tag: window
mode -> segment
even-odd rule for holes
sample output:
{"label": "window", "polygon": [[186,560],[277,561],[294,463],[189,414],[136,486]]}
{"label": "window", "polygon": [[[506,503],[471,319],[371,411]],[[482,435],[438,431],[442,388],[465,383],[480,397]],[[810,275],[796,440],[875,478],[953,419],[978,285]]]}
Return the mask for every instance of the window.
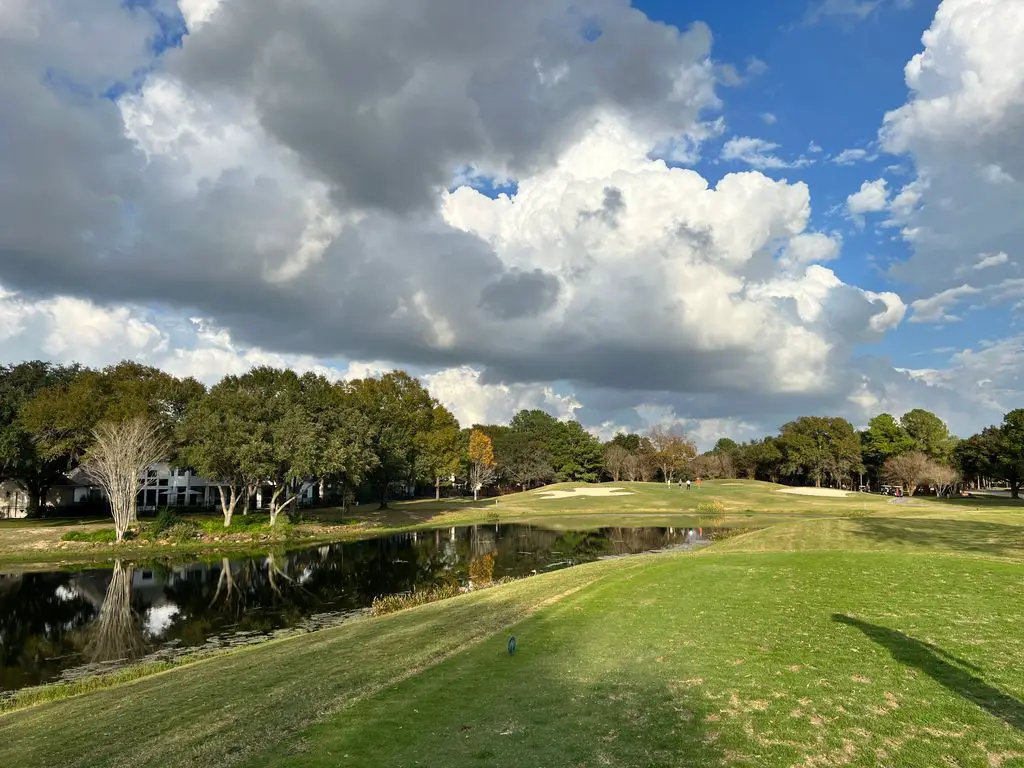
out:
{"label": "window", "polygon": [[167,487],[169,482],[167,478],[163,478],[158,480],[158,486],[163,487]]}
{"label": "window", "polygon": [[153,469],[148,469],[146,475],[147,478],[156,478],[157,476],[157,470]]}

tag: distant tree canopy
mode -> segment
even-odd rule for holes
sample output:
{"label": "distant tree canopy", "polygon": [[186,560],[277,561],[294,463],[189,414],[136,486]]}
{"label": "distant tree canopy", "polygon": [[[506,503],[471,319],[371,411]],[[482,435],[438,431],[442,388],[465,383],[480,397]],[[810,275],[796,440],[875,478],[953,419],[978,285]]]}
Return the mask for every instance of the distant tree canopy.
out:
{"label": "distant tree canopy", "polygon": [[[806,415],[784,424],[777,436],[768,436],[740,444],[728,437],[719,438],[712,449],[692,459],[684,472],[707,478],[739,477],[797,484],[853,486],[859,480],[877,486],[883,483],[901,485],[909,493],[926,487],[939,494],[947,494],[963,482],[982,483],[1006,481],[1016,496],[1024,482],[1024,409],[1007,414],[1001,426],[988,428],[964,441],[951,435],[946,424],[936,414],[916,408],[897,418],[885,412],[871,419],[859,433],[845,418]],[[605,445],[605,476],[630,479],[627,470],[640,464],[639,435],[618,435]],[[656,459],[658,451],[652,450],[650,455]]]}
{"label": "distant tree canopy", "polygon": [[1008,485],[1013,498],[1019,498],[1021,486],[1024,481],[1024,409],[1015,409],[1005,415],[1000,425],[986,428],[979,433],[959,443],[953,450],[954,457],[965,477],[973,477],[980,484],[984,478],[1004,480]]}
{"label": "distant tree canopy", "polygon": [[862,465],[860,441],[852,425],[844,419],[836,418],[805,416],[784,425],[780,431],[779,446],[783,455],[782,465],[787,474],[794,476],[802,476],[816,486],[828,481],[835,483],[861,470]]}
{"label": "distant tree canopy", "polygon": [[[292,505],[300,486],[314,482],[326,496],[374,498],[384,507],[393,495],[430,490],[437,499],[448,486],[525,490],[549,482],[639,481],[739,477],[797,484],[851,485],[858,481],[900,483],[908,491],[925,486],[944,493],[962,481],[977,485],[1006,481],[1015,497],[1024,483],[1024,408],[1007,413],[1002,423],[959,441],[936,414],[914,408],[900,417],[879,413],[859,433],[845,418],[803,415],[783,425],[778,434],[743,442],[722,435],[710,450],[700,455],[691,439],[671,425],[654,425],[645,433],[617,434],[604,444],[577,421],[559,419],[540,409],[521,410],[507,423],[462,428],[452,413],[432,396],[419,379],[397,370],[372,378],[344,382],[262,366],[239,376],[227,376],[208,390],[199,382],[128,361],[101,369],[36,361],[0,366],[0,481],[15,482],[26,494],[30,514],[42,513],[50,489],[87,458],[96,443],[96,427],[144,420],[175,465],[192,468],[218,485],[226,525],[240,502],[246,506],[257,488],[270,489],[269,506],[273,520]],[[489,443],[489,459],[481,460],[482,437]],[[128,433],[107,429],[106,436]]]}

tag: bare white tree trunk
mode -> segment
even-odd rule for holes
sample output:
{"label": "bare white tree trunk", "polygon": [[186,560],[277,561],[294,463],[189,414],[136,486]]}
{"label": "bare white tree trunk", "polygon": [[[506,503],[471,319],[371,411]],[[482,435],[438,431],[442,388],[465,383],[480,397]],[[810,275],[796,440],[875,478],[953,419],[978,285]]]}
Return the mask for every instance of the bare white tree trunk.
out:
{"label": "bare white tree trunk", "polygon": [[165,458],[167,445],[151,422],[140,417],[119,422],[101,422],[93,431],[94,443],[84,463],[85,471],[106,492],[114,521],[117,542],[122,541],[129,525],[136,521],[137,496],[145,468]]}
{"label": "bare white tree trunk", "polygon": [[474,501],[478,500],[478,492],[495,478],[497,473],[495,465],[490,465],[480,461],[473,461],[470,466],[470,482],[473,489],[474,497]]}
{"label": "bare white tree trunk", "polygon": [[235,509],[239,499],[239,495],[237,487],[233,485],[219,485],[218,488],[225,528],[230,526]]}
{"label": "bare white tree trunk", "polygon": [[244,487],[244,500],[242,513],[244,517],[249,514],[252,497],[257,493],[258,487],[258,483],[247,483]]}
{"label": "bare white tree trunk", "polygon": [[278,503],[279,498],[289,490],[287,484],[282,483],[275,487],[274,491],[271,498],[269,507],[270,519],[270,525],[275,525],[280,512],[287,508],[296,498],[296,494],[294,494],[281,503]]}

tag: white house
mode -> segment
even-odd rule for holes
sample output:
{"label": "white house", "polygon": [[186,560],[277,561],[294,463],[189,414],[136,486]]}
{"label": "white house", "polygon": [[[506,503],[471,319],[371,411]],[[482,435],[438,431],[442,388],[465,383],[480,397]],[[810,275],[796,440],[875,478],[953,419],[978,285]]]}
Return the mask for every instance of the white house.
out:
{"label": "white house", "polygon": [[[63,482],[57,484],[50,488],[45,501],[46,506],[52,508],[71,505],[85,501],[89,498],[90,488],[89,484],[80,478],[74,478],[69,475]],[[29,503],[29,495],[16,480],[8,480],[0,483],[0,519],[19,518],[24,518],[27,514]]]}
{"label": "white house", "polygon": [[17,518],[25,517],[28,503],[28,494],[23,491],[17,482],[10,480],[0,483],[0,519]]}
{"label": "white house", "polygon": [[192,506],[207,507],[216,505],[219,500],[218,491],[216,483],[197,476],[191,470],[171,466],[166,463],[157,463],[150,466],[145,472],[145,476],[140,478],[141,484],[138,499],[138,510],[143,511],[150,511],[167,506]]}
{"label": "white house", "polygon": [[[191,470],[172,466],[164,462],[150,465],[141,476],[137,503],[139,512],[150,512],[166,506],[189,507],[216,507],[220,502],[217,482],[200,477]],[[66,481],[51,488],[46,498],[46,506],[50,508],[67,507],[104,496],[102,490],[92,482],[81,468],[76,468],[67,474]],[[15,480],[0,482],[0,519],[26,517],[29,496]],[[297,494],[297,504],[302,507],[314,503],[320,494],[317,483],[303,482]],[[257,509],[267,507],[273,492],[273,486],[265,486],[257,489],[254,502]]]}

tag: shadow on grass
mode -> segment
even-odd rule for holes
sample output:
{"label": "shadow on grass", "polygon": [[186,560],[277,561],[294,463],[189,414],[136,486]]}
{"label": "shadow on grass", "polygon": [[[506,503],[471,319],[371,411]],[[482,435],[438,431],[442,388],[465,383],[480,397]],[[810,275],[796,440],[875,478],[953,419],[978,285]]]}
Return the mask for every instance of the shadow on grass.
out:
{"label": "shadow on grass", "polygon": [[1024,512],[1024,499],[1013,499],[1008,496],[973,496],[965,497],[955,496],[947,498],[942,498],[934,496],[913,496],[908,498],[915,502],[920,502],[925,505],[931,505],[939,507],[964,507],[988,511],[1014,512],[1019,513]]}
{"label": "shadow on grass", "polygon": [[[276,745],[268,755],[260,755],[260,763],[268,768],[324,768],[338,764],[335,756],[344,754],[347,764],[370,767],[423,764],[459,768],[482,766],[656,766],[683,765],[694,768],[712,768],[727,764],[727,754],[718,743],[720,734],[707,730],[706,720],[713,712],[701,698],[671,689],[659,680],[568,682],[564,670],[496,657],[488,670],[465,664],[457,671],[448,665],[404,682]],[[504,674],[504,667],[527,667],[519,674]]]}
{"label": "shadow on grass", "polygon": [[891,629],[859,620],[842,614],[833,614],[832,620],[858,629],[869,639],[887,649],[894,659],[901,664],[920,670],[950,691],[973,703],[1018,730],[1024,731],[1024,703],[990,685],[970,672],[982,673],[980,668],[954,656],[936,646]]}
{"label": "shadow on grass", "polygon": [[344,512],[341,508],[330,507],[311,509],[304,512],[309,519],[317,522],[329,524],[369,524],[375,526],[399,526],[425,524],[454,512],[466,512],[472,510],[491,508],[497,513],[501,513],[500,502],[496,506],[494,497],[476,501],[463,499],[443,499],[439,501],[428,499],[411,501],[395,502],[386,509],[379,509],[377,504],[358,505]]}
{"label": "shadow on grass", "polygon": [[923,518],[908,518],[863,517],[850,519],[856,524],[855,533],[882,543],[897,543],[931,548],[938,547],[953,551],[1009,557],[1024,557],[1024,526],[1019,526],[988,522]]}

